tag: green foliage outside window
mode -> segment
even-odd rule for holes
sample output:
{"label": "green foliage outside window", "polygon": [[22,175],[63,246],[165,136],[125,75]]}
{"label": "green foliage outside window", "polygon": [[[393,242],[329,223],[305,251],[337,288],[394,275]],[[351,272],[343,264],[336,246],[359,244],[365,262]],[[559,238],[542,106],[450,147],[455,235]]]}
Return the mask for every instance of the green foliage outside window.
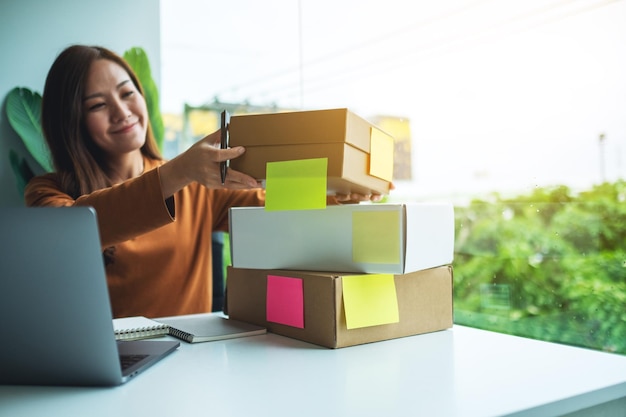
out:
{"label": "green foliage outside window", "polygon": [[584,192],[574,193],[566,187],[540,188],[528,195],[510,199],[494,195],[493,201],[473,201],[466,206],[456,208],[456,242],[454,267],[455,293],[455,323],[545,340],[626,354],[626,181],[621,180],[614,183],[604,183]]}

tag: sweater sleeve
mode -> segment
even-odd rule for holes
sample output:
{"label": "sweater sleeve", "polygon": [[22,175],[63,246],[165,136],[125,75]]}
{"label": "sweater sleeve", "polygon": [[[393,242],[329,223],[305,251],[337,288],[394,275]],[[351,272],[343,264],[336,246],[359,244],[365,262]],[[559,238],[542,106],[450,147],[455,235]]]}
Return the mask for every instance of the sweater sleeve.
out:
{"label": "sweater sleeve", "polygon": [[159,175],[159,168],[155,168],[135,178],[109,188],[102,189],[80,197],[75,200],[61,190],[59,182],[54,174],[49,174],[35,178],[28,184],[25,194],[25,201],[27,206],[51,206],[55,207],[72,206],[90,206],[94,208],[97,214],[102,247],[104,248],[125,241],[174,221],[169,212],[162,194]]}
{"label": "sweater sleeve", "polygon": [[265,191],[261,189],[254,189],[250,190],[215,190],[212,199],[214,218],[213,230],[228,232],[229,228],[228,214],[231,207],[263,206],[265,202]]}

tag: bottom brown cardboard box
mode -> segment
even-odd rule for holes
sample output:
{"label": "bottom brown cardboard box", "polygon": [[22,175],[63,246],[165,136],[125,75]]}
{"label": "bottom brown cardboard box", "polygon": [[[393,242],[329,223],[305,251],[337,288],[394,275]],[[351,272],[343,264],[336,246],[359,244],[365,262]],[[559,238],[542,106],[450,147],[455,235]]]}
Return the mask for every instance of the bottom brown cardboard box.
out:
{"label": "bottom brown cardboard box", "polygon": [[[452,277],[452,267],[447,265],[440,267],[394,276],[398,306],[399,321],[395,323],[351,329],[347,329],[342,290],[342,277],[355,274],[303,271],[246,269],[229,267],[227,282],[227,313],[230,318],[267,327],[268,331],[285,336],[331,348],[338,348],[443,330],[453,326]],[[267,280],[269,275],[302,279],[304,306],[304,327],[300,328],[267,321],[266,314]]]}

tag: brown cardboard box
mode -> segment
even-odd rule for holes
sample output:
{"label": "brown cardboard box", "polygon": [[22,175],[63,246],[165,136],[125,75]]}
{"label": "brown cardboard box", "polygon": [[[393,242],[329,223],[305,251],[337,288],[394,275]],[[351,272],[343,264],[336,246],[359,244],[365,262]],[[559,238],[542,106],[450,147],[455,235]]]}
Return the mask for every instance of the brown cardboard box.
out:
{"label": "brown cardboard box", "polygon": [[[278,334],[331,348],[338,348],[442,330],[452,327],[453,322],[452,289],[452,266],[444,266],[407,274],[394,276],[400,322],[352,329],[347,328],[341,278],[351,274],[279,270],[245,269],[228,267],[227,298],[228,314],[231,318],[267,327],[268,331]],[[268,275],[297,278],[302,279],[304,314],[304,328],[266,321],[266,305]]]}
{"label": "brown cardboard box", "polygon": [[[386,159],[385,164],[393,168],[393,138],[372,124],[346,109],[321,110],[260,114],[235,115],[231,117],[229,127],[230,147],[241,146],[246,147],[246,153],[230,161],[230,167],[260,180],[266,179],[266,163],[270,162],[322,158],[328,158],[327,186],[329,193],[346,194],[352,192],[364,194],[376,193],[386,194],[390,191],[391,174],[380,176],[371,175],[370,170],[372,162],[381,157]],[[386,153],[373,150],[381,148],[371,146],[374,140],[381,141],[392,144],[390,161]]]}

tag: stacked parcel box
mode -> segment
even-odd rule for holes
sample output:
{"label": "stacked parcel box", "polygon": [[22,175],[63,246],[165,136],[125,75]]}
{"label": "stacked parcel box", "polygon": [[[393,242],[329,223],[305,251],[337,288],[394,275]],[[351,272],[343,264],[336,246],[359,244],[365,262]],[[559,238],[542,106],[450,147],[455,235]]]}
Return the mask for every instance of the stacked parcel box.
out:
{"label": "stacked parcel box", "polygon": [[328,194],[373,193],[385,194],[389,191],[393,161],[393,138],[346,109],[338,109],[255,115],[233,116],[230,121],[230,146],[246,146],[245,156],[231,161],[231,168],[268,181],[266,208],[232,208],[230,212],[231,265],[227,278],[227,313],[230,318],[265,326],[272,332],[332,348],[336,348],[441,330],[452,327],[452,264],[454,241],[454,218],[452,205],[423,203],[403,204],[350,204],[311,209],[267,209],[270,198],[269,164],[284,161],[303,161],[322,158],[327,165],[324,177]]}

